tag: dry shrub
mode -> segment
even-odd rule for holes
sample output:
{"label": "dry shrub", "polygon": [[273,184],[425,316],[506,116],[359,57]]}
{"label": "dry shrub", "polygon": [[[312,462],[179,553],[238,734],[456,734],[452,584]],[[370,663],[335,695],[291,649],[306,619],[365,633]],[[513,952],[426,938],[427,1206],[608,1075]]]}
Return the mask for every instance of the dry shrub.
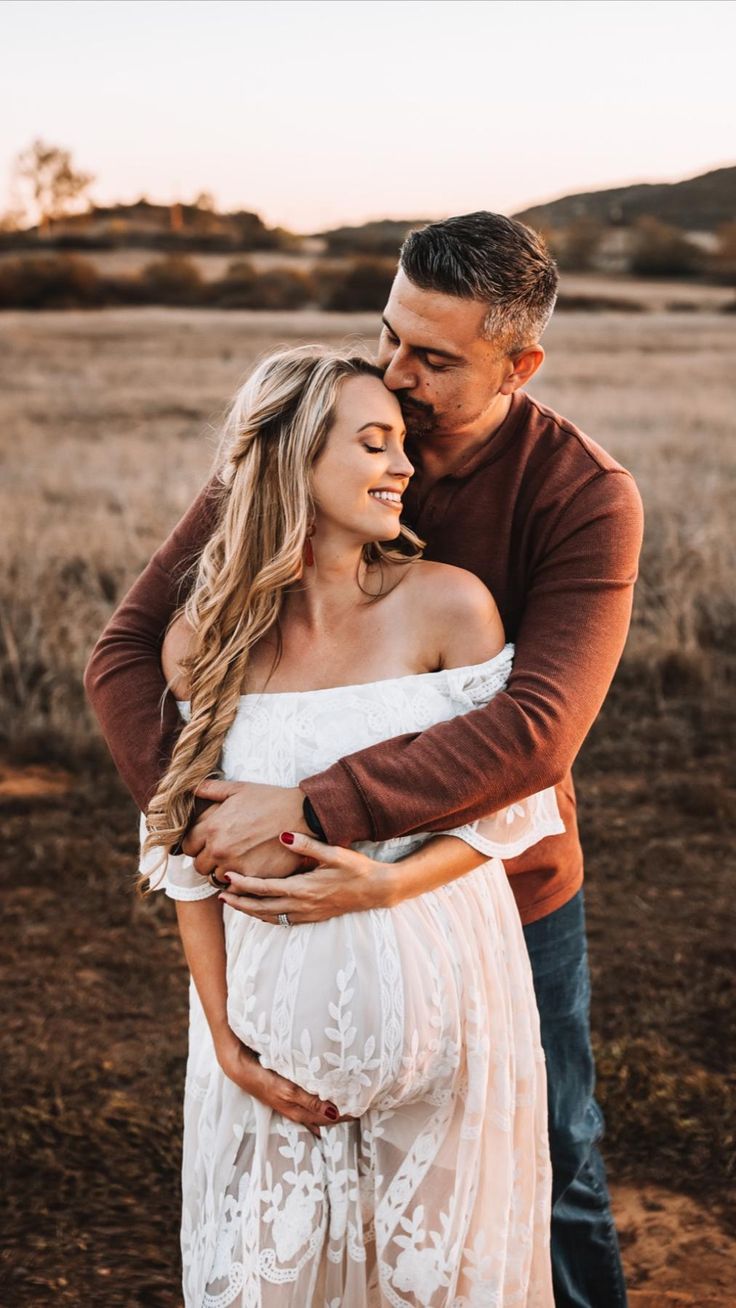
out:
{"label": "dry shrub", "polygon": [[640,313],[646,311],[646,306],[640,301],[627,297],[606,296],[598,294],[569,294],[564,292],[559,294],[556,303],[556,311],[569,312],[595,312]]}
{"label": "dry shrub", "polygon": [[0,309],[23,309],[91,307],[101,302],[99,277],[93,265],[85,259],[71,255],[10,258],[0,261]]}
{"label": "dry shrub", "polygon": [[30,757],[57,758],[66,763],[85,761],[95,741],[81,683],[92,632],[103,623],[112,606],[122,595],[126,559],[118,552],[122,542],[105,529],[104,507],[90,520],[55,524],[39,538],[36,530],[10,507],[3,523],[14,539],[13,553],[0,584],[0,682],[3,706],[0,743]]}
{"label": "dry shrub", "polygon": [[193,260],[183,255],[172,255],[164,259],[155,261],[147,265],[144,270],[142,280],[148,302],[167,305],[196,305],[202,301],[202,279],[199,269]]}
{"label": "dry shrub", "polygon": [[697,273],[702,268],[704,260],[700,249],[678,229],[670,226],[653,217],[643,217],[637,222],[630,271],[636,275],[659,277],[675,277]]}
{"label": "dry shrub", "polygon": [[320,307],[326,310],[342,312],[367,311],[381,312],[385,306],[396,271],[396,261],[388,258],[371,258],[365,257],[346,264],[327,264],[317,267],[314,273]]}
{"label": "dry shrub", "polygon": [[285,266],[277,266],[259,273],[249,260],[237,260],[230,265],[224,278],[212,283],[208,289],[208,302],[219,308],[236,309],[289,310],[302,308],[314,298],[314,287],[311,277],[303,271]]}
{"label": "dry shrub", "polygon": [[249,259],[238,259],[229,264],[226,275],[214,283],[210,288],[209,294],[210,302],[217,307],[228,309],[253,308],[252,300],[258,276],[255,267]]}
{"label": "dry shrub", "polygon": [[314,299],[314,290],[311,278],[300,270],[283,267],[275,267],[264,271],[258,276],[255,287],[252,307],[256,309],[288,310],[302,308]]}

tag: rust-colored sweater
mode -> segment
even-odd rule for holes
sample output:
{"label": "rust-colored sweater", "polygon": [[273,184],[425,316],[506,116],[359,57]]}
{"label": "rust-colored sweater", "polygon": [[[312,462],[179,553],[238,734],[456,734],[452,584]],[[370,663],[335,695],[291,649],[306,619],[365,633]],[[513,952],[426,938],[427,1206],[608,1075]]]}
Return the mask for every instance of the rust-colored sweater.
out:
{"label": "rust-colored sweater", "polygon": [[[506,866],[524,923],[534,921],[566,903],[582,884],[583,864],[577,829],[571,766],[608,690],[626,640],[642,533],[642,504],[631,475],[573,425],[522,392],[516,392],[502,427],[461,468],[437,482],[423,498],[420,484],[411,484],[405,497],[405,520],[428,542],[425,557],[466,568],[482,579],[493,594],[516,653],[510,684],[489,705],[412,735],[401,736],[358,752],[302,783],[332,844],[387,839],[408,832],[456,827],[555,784],[565,834],[548,838]],[[168,758],[180,721],[171,695],[160,709],[164,683],[159,661],[162,636],[183,592],[182,577],[201,549],[213,525],[213,498],[206,487],[125,597],[95,647],[85,675],[86,689],[121,775],[140,807],[145,808]]]}

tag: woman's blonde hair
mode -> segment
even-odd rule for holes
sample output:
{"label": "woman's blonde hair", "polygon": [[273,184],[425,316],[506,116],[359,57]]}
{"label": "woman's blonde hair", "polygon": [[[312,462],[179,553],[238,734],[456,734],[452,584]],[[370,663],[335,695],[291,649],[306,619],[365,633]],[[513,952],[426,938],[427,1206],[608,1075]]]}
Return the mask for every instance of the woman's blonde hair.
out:
{"label": "woman's blonde hair", "polygon": [[[275,626],[279,649],[278,619],[286,590],[302,577],[304,548],[314,511],[310,485],[310,472],[324,448],[333,422],[341,384],[348,378],[363,375],[382,377],[381,369],[359,354],[328,351],[318,346],[304,346],[276,353],[263,360],[237,393],[226,418],[219,453],[220,498],[214,530],[199,559],[190,595],[172,621],[184,614],[194,632],[184,666],[190,684],[190,715],[176,742],[169,766],[150,802],[147,815],[149,835],[143,848],[163,847],[164,851],[180,840],[190,823],[196,787],[217,769],[225,736],[235,716],[246,677],[250,650]],[[402,526],[397,545],[369,542],[362,551],[365,564],[408,563],[420,557],[422,544],[411,530]],[[366,597],[370,603],[386,592],[380,591]]]}

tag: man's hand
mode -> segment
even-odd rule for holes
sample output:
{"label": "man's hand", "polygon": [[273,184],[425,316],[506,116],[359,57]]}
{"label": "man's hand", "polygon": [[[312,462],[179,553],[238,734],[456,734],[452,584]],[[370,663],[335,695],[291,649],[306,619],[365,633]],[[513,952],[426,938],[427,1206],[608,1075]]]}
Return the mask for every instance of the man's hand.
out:
{"label": "man's hand", "polygon": [[290,925],[327,920],[344,914],[391,906],[396,900],[396,866],[373,860],[358,851],[330,846],[302,835],[295,835],[292,848],[319,861],[315,870],[283,880],[257,878],[228,873],[231,889],[220,894],[219,899],[233,908],[271,924],[277,924],[279,913],[288,915]]}
{"label": "man's hand", "polygon": [[301,858],[278,842],[279,832],[286,830],[306,833],[307,829],[303,814],[303,794],[298,787],[286,788],[255,783],[207,780],[197,789],[196,796],[213,802],[182,841],[184,853],[193,858],[197,872],[207,877],[211,872],[235,871],[246,875],[276,877],[287,876],[301,865]]}

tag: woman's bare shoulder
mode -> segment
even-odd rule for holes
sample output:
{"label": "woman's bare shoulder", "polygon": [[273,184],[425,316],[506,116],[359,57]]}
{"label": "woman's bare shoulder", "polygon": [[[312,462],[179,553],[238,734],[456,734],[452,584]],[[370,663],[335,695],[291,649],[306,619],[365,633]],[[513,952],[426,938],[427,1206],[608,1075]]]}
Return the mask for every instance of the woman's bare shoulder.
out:
{"label": "woman's bare shoulder", "polygon": [[190,690],[187,673],[182,666],[189,654],[192,642],[193,627],[182,613],[172,622],[165,635],[161,652],[161,666],[169,688],[175,698],[183,700],[188,698]]}
{"label": "woman's bare shoulder", "polygon": [[455,566],[432,561],[422,560],[413,566],[410,591],[412,615],[432,649],[436,649],[440,667],[456,667],[486,661],[502,649],[505,642],[504,628],[494,597],[484,583],[472,572]]}

